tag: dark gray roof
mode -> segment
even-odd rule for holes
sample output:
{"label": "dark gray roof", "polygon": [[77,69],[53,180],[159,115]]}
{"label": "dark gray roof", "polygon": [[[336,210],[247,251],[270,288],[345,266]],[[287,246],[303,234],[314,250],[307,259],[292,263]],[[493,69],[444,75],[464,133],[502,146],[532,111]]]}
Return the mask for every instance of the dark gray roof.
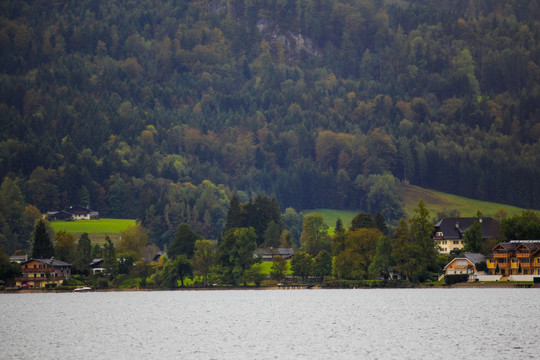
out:
{"label": "dark gray roof", "polygon": [[59,260],[53,259],[29,259],[29,260],[22,263],[22,264],[27,263],[31,261],[37,261],[42,263],[51,265],[56,266],[73,266],[70,264]]}
{"label": "dark gray roof", "polygon": [[29,258],[29,256],[27,255],[14,255],[9,257],[11,262],[15,262],[20,263],[28,260]]}
{"label": "dark gray roof", "polygon": [[284,256],[290,256],[294,255],[294,250],[291,248],[259,248],[254,251],[254,254],[262,256],[266,255],[270,255],[277,256],[277,255]]}
{"label": "dark gray roof", "polygon": [[486,257],[482,254],[478,253],[467,253],[467,252],[457,258],[461,258],[463,257],[467,259],[472,263],[475,264],[479,263],[483,261],[486,261]]}
{"label": "dark gray roof", "polygon": [[470,218],[445,218],[439,221],[435,226],[435,232],[442,232],[445,239],[462,239],[466,230],[476,221],[481,221],[483,236],[485,239],[494,238],[499,238],[501,234],[501,226],[497,221],[491,218],[477,218],[474,217]]}
{"label": "dark gray roof", "polygon": [[90,267],[92,267],[102,264],[104,260],[101,258],[95,258],[97,259],[93,259],[90,263]]}
{"label": "dark gray roof", "polygon": [[450,261],[444,268],[445,270],[453,261],[461,259],[465,259],[469,261],[474,265],[483,261],[486,261],[486,257],[482,254],[478,253],[465,253],[459,256],[458,256]]}

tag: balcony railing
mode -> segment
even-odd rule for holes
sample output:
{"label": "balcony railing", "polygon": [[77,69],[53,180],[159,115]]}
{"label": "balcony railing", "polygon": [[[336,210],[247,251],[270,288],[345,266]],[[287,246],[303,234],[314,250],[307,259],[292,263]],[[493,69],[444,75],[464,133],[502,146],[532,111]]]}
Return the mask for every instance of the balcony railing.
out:
{"label": "balcony railing", "polygon": [[54,272],[54,269],[52,268],[23,268],[22,267],[21,272],[26,273],[30,273],[45,272],[49,271],[50,273]]}
{"label": "balcony railing", "polygon": [[494,258],[507,258],[511,255],[509,253],[505,252],[503,253],[495,253],[493,254]]}
{"label": "balcony railing", "polygon": [[63,276],[60,276],[56,277],[48,277],[50,278],[44,277],[17,277],[16,276],[15,281],[24,282],[22,281],[29,282],[41,282],[46,281],[44,282],[51,281],[60,281],[65,279],[67,278]]}
{"label": "balcony railing", "polygon": [[516,254],[518,258],[526,258],[530,257],[530,252],[517,252],[517,254]]}

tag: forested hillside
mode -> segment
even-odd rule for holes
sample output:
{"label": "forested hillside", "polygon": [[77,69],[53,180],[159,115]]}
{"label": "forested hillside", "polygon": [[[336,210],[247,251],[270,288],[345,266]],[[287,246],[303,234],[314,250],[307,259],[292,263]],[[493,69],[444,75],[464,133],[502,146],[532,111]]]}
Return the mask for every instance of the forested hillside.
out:
{"label": "forested hillside", "polygon": [[179,222],[188,222],[196,232],[213,238],[222,230],[230,197],[237,190],[241,202],[259,193],[275,196],[282,207],[309,208],[363,209],[395,220],[402,216],[401,181],[451,193],[530,208],[540,208],[540,1],[464,0],[416,1],[386,0],[242,0],[238,1],[78,0],[3,0],[0,4],[0,177],[13,179],[27,202],[43,212],[76,203],[87,204],[109,217],[140,218],[154,237],[170,238]]}

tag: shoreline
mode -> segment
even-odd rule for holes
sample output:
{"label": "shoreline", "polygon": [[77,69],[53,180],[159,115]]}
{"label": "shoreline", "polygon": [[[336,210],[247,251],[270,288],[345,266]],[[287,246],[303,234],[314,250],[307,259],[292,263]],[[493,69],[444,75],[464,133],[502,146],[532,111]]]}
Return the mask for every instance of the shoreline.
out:
{"label": "shoreline", "polygon": [[[288,288],[288,287],[271,286],[265,287],[244,287],[240,286],[230,287],[225,286],[209,287],[188,287],[169,289],[143,288],[119,288],[95,289],[89,292],[134,292],[138,291],[142,292],[153,291],[218,291],[222,290],[237,291],[255,290],[259,291],[272,290],[350,290],[401,289],[489,289],[497,288],[508,289],[519,289],[523,288],[540,289],[540,286],[534,286],[534,284],[526,284],[526,286],[521,286],[517,283],[507,282],[497,282],[493,283],[459,283],[448,286],[442,285],[424,285],[424,284],[408,287],[383,287],[375,288],[367,287],[345,288],[325,288],[321,286],[305,287],[301,286]],[[0,294],[13,294],[22,293],[26,294],[39,293],[72,293],[74,290],[56,290],[34,289],[23,289],[19,290],[6,290],[0,291]]]}

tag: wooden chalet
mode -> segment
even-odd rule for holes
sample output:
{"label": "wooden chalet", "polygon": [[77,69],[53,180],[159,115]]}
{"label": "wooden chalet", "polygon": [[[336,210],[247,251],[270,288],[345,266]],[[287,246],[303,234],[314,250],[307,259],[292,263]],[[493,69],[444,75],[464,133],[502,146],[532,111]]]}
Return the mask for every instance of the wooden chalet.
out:
{"label": "wooden chalet", "polygon": [[61,285],[63,281],[68,279],[71,275],[71,264],[51,258],[52,259],[31,259],[21,263],[21,272],[22,276],[15,278],[16,285],[22,287],[44,288],[46,284],[52,284]]}
{"label": "wooden chalet", "polygon": [[482,254],[478,253],[464,253],[464,254],[453,259],[444,267],[445,275],[460,274],[468,274],[473,275],[478,273],[476,266],[476,264],[486,261],[486,257]]}
{"label": "wooden chalet", "polygon": [[487,258],[487,266],[489,274],[501,274],[502,276],[521,275],[540,275],[540,240],[514,240],[509,242],[501,243],[495,246],[490,254]]}
{"label": "wooden chalet", "polygon": [[435,244],[438,248],[439,253],[448,254],[453,250],[461,250],[464,246],[463,238],[467,229],[477,221],[481,223],[484,240],[489,239],[498,239],[501,235],[501,226],[497,221],[491,218],[445,218],[439,221],[435,226],[433,237]]}

